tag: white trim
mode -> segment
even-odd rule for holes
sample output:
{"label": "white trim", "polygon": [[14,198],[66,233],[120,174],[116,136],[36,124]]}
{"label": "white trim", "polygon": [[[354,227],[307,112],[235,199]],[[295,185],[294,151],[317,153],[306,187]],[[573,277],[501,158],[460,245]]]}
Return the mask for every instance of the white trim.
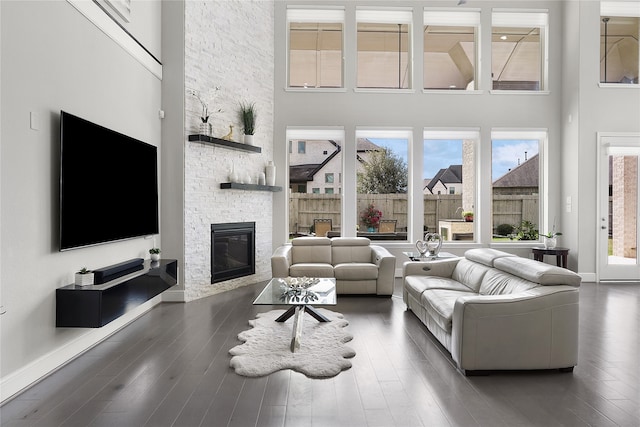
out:
{"label": "white trim", "polygon": [[167,290],[162,293],[162,302],[186,302],[186,291],[184,290]]}
{"label": "white trim", "polygon": [[454,10],[444,10],[437,8],[431,8],[425,7],[423,14],[423,25],[440,26],[459,26],[480,27],[480,9],[466,9],[462,10],[458,9]]}
{"label": "white trim", "polygon": [[356,7],[356,23],[367,23],[390,24],[405,24],[412,25],[413,17],[413,9],[409,7],[388,8],[382,7],[378,8],[374,7],[364,7]]}
{"label": "white trim", "polygon": [[87,329],[87,333],[81,335],[70,342],[44,355],[10,374],[0,378],[0,405],[4,403],[19,393],[65,365],[101,342],[125,326],[134,321],[161,302],[163,295],[159,295],[142,304],[101,328],[95,328]]}
{"label": "white trim", "polygon": [[506,9],[494,8],[492,11],[492,26],[497,27],[548,27],[548,10],[546,9],[533,10],[521,9]]}
{"label": "white trim", "polygon": [[440,139],[444,140],[461,139],[471,139],[480,140],[480,128],[452,129],[425,128],[423,132],[423,138],[427,140],[436,140]]}
{"label": "white trim", "polygon": [[80,0],[67,0],[67,2],[77,9],[83,15],[110,38],[124,49],[128,53],[159,79],[162,80],[162,65],[109,16],[108,14],[92,1]]}
{"label": "white trim", "polygon": [[316,140],[335,139],[344,142],[345,138],[344,127],[303,127],[291,126],[286,128],[286,136],[287,140],[297,139],[302,140]]}
{"label": "white trim", "polygon": [[401,127],[395,128],[367,127],[356,127],[356,131],[355,134],[356,138],[370,138],[393,139],[407,139],[410,144],[413,137],[413,128],[405,128]]}
{"label": "white trim", "polygon": [[581,272],[577,273],[581,276],[582,280],[582,282],[590,282],[590,283],[598,281],[595,273],[579,273]]}
{"label": "white trim", "polygon": [[632,89],[640,89],[640,84],[636,83],[605,83],[601,82],[598,84],[600,88],[608,88],[625,89],[627,90]]}
{"label": "white trim", "polygon": [[630,17],[640,17],[640,1],[628,1],[624,2],[618,1],[601,1],[600,6],[600,15],[603,16]]}
{"label": "white trim", "polygon": [[296,23],[344,23],[345,19],[345,12],[344,8],[329,8],[325,9],[317,8],[304,8],[287,6],[286,17],[287,23],[295,22]]}

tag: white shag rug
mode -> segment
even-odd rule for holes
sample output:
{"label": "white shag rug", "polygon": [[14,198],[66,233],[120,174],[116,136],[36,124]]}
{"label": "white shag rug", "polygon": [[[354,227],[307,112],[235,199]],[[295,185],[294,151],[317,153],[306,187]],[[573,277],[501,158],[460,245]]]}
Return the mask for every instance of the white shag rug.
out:
{"label": "white shag rug", "polygon": [[335,376],[352,365],[348,358],[355,357],[355,351],[343,344],[352,340],[353,336],[343,330],[348,324],[342,314],[321,308],[315,309],[332,321],[330,322],[319,322],[308,314],[304,313],[303,328],[300,340],[300,347],[294,354],[290,351],[293,323],[293,317],[284,322],[275,321],[285,310],[275,310],[258,314],[256,319],[248,321],[252,328],[239,334],[238,339],[244,343],[232,348],[229,352],[232,356],[230,366],[240,375],[251,377],[264,376],[279,370],[290,369],[314,378],[326,378]]}

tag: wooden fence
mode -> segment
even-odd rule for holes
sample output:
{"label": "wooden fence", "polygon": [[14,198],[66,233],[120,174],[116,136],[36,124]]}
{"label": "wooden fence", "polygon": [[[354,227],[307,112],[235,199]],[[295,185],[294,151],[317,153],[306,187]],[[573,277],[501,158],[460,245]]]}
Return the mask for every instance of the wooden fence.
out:
{"label": "wooden fence", "polygon": [[[315,218],[331,218],[334,231],[341,228],[341,195],[331,194],[320,194],[290,193],[289,227],[290,233],[308,233]],[[518,225],[523,220],[527,220],[539,225],[538,217],[539,213],[539,196],[519,195],[495,195],[493,199],[493,229],[502,224]],[[383,213],[383,219],[397,219],[397,231],[406,231],[408,216],[408,194],[366,194],[358,196],[357,210],[359,214],[372,204]],[[461,219],[462,205],[462,195],[424,195],[424,224],[430,230],[436,230],[438,221],[444,219]]]}

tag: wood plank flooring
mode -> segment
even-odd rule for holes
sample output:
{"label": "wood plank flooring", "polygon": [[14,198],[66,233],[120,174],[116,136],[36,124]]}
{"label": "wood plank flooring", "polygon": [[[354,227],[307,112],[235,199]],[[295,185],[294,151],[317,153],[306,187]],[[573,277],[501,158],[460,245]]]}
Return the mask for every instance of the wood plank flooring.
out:
{"label": "wood plank flooring", "polygon": [[456,370],[450,357],[411,312],[405,311],[398,278],[393,298],[341,297],[334,310],[344,314],[354,339],[350,344],[356,352],[352,368],[331,379],[315,380],[291,371],[281,371],[262,378],[244,378],[230,368],[228,350],[239,343],[236,337],[260,311],[269,311],[272,307],[250,305],[264,284],[250,286],[185,304],[163,303],[114,335],[1,407],[0,418],[2,427],[35,426],[136,426],[331,426],[404,427],[425,426],[640,426],[640,284],[583,284],[581,288],[579,363],[572,374],[549,371],[494,373],[488,376],[465,377]]}

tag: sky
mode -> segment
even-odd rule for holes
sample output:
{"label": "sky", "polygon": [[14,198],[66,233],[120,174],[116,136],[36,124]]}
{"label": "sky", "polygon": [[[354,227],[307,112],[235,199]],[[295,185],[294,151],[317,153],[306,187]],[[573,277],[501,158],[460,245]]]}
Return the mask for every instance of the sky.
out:
{"label": "sky", "polygon": [[[538,140],[493,140],[492,145],[492,182],[525,161],[525,151],[528,160],[538,152]],[[451,165],[462,164],[462,140],[426,140],[425,144],[423,166],[423,178],[433,178],[438,171]],[[408,155],[408,145],[407,140],[399,139],[387,139],[367,138],[375,144],[390,149],[407,163]]]}

